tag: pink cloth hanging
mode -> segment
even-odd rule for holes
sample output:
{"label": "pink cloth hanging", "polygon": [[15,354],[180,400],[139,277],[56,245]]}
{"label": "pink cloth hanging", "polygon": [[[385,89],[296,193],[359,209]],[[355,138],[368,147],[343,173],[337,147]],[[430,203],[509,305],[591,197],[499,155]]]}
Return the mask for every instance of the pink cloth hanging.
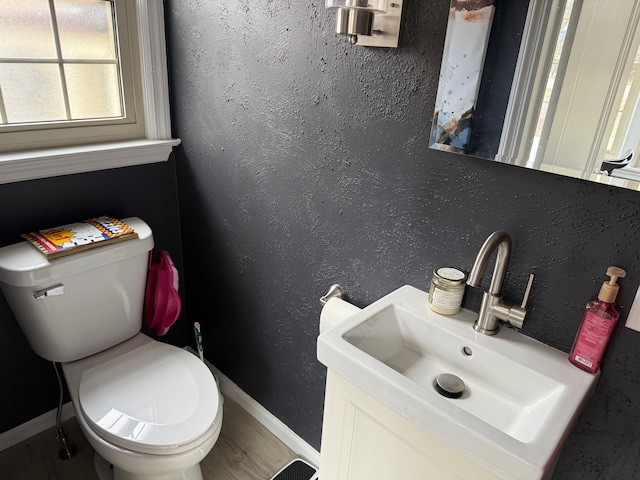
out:
{"label": "pink cloth hanging", "polygon": [[178,293],[179,283],[179,277],[178,272],[168,252],[164,250],[160,250],[157,262],[153,262],[153,251],[150,255],[149,270],[147,280],[145,304],[145,313],[146,323],[149,328],[153,329],[155,334],[159,336],[165,335],[177,319],[181,311],[181,300]]}

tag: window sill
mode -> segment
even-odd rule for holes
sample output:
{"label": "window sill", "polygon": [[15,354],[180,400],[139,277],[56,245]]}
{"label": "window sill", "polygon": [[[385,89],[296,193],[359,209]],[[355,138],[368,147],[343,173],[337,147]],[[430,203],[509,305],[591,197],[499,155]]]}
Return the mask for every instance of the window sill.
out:
{"label": "window sill", "polygon": [[31,151],[6,153],[0,154],[0,184],[72,174],[167,161],[173,147],[180,144],[180,139],[158,140],[145,140],[128,141],[88,145],[84,146],[44,149]]}

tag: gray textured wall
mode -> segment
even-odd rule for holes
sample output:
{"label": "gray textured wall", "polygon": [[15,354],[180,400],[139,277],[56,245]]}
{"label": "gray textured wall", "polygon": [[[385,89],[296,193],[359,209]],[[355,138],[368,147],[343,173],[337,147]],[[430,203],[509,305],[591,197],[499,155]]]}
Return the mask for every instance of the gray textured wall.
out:
{"label": "gray textured wall", "polygon": [[[212,2],[204,0],[166,0],[175,131],[184,141],[177,154],[179,191],[190,318],[203,324],[206,355],[221,371],[318,449],[320,442],[325,369],[317,362],[315,348],[319,314],[318,299],[334,281],[343,284],[355,305],[364,306],[405,283],[427,289],[429,272],[435,265],[450,264],[469,270],[480,245],[491,231],[502,228],[513,235],[514,250],[505,289],[506,298],[519,300],[530,272],[538,274],[524,333],[568,352],[588,298],[596,293],[610,263],[622,266],[630,273],[622,282],[620,302],[629,308],[640,278],[637,240],[639,193],[428,150],[427,131],[434,103],[449,2],[445,0],[409,1],[402,48],[393,51],[353,47],[333,34],[335,16],[324,10],[324,1],[277,0]],[[555,479],[639,478],[640,412],[640,334],[619,326],[608,349],[601,383],[565,446]],[[474,306],[478,296],[471,291],[465,305]]]}

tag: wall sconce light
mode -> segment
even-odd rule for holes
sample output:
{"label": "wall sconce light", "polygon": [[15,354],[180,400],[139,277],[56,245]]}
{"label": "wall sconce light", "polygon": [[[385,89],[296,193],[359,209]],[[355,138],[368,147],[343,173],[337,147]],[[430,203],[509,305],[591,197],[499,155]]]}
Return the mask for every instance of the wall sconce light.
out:
{"label": "wall sconce light", "polygon": [[397,48],[401,21],[403,0],[326,0],[326,9],[336,10],[336,33],[348,35],[350,43],[364,46]]}

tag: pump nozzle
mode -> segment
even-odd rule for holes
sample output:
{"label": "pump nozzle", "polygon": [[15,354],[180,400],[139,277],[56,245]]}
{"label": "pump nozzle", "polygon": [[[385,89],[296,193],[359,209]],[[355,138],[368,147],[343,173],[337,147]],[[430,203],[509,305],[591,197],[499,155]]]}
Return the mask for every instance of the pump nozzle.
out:
{"label": "pump nozzle", "polygon": [[611,277],[608,282],[604,282],[598,295],[598,299],[604,302],[610,303],[614,303],[616,299],[618,293],[619,287],[616,282],[618,278],[624,278],[626,274],[625,270],[614,266],[610,266],[607,270],[606,274]]}

